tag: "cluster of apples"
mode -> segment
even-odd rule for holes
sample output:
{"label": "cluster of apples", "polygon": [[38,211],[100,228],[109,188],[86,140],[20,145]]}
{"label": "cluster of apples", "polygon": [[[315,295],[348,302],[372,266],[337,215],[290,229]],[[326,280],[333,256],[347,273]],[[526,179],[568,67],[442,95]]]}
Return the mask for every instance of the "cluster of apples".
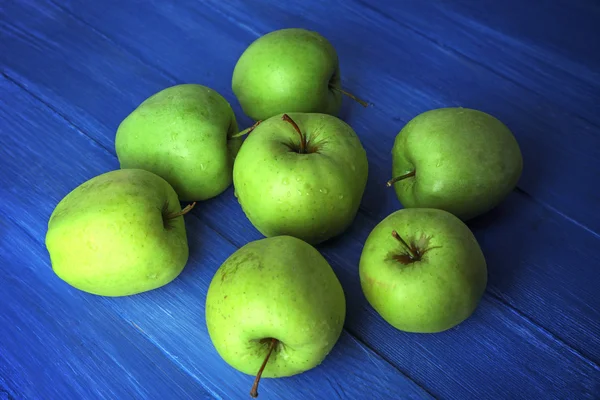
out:
{"label": "cluster of apples", "polygon": [[[189,251],[183,217],[196,203],[220,195],[233,183],[235,194],[247,218],[266,238],[248,243],[232,254],[215,273],[206,296],[206,325],[212,341],[221,358],[239,371],[257,376],[250,394],[255,398],[260,377],[285,377],[304,372],[319,365],[335,345],[343,328],[346,311],[345,293],[331,266],[314,246],[343,233],[355,218],[366,187],[368,168],[367,155],[356,132],[337,116],[344,94],[366,104],[342,89],[338,58],[334,47],[318,33],[302,29],[283,29],[261,36],[244,51],[233,70],[232,87],[243,111],[257,123],[240,132],[231,105],[216,91],[198,84],[184,84],[166,88],[141,103],[118,127],[115,145],[121,168],[93,177],[62,198],[49,219],[46,243],[53,269],[62,280],[81,290],[103,296],[126,296],[158,288],[174,280],[187,264]],[[518,144],[506,126],[487,113],[459,107],[427,111],[411,120],[397,135],[392,151],[392,178],[389,182],[404,207],[385,218],[372,230],[364,246],[358,268],[361,286],[369,303],[392,327],[409,332],[440,332],[461,323],[473,313],[487,285],[486,262],[478,243],[464,221],[487,211],[499,204],[515,186],[523,168]],[[192,202],[182,209],[179,201]]]}

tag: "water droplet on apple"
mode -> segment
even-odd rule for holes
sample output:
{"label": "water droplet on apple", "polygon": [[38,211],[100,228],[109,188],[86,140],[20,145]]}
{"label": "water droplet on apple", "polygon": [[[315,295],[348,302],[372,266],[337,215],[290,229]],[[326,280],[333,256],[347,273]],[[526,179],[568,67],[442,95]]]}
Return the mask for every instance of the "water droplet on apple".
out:
{"label": "water droplet on apple", "polygon": [[289,180],[286,178],[284,178],[282,182],[284,185],[288,185],[289,184]]}
{"label": "water droplet on apple", "polygon": [[156,279],[158,276],[159,275],[155,273],[153,274],[147,275],[147,278],[152,279]]}
{"label": "water droplet on apple", "polygon": [[320,192],[324,194],[327,194],[328,193],[328,189],[324,188],[320,188],[322,189],[319,189],[319,193]]}
{"label": "water droplet on apple", "polygon": [[298,195],[300,195],[301,197],[302,194],[303,193],[299,190],[297,190]]}
{"label": "water droplet on apple", "polygon": [[340,200],[344,198],[344,195],[339,195],[339,198]]}
{"label": "water droplet on apple", "polygon": [[297,182],[301,181],[301,178],[300,177],[296,177],[296,181],[299,181]]}
{"label": "water droplet on apple", "polygon": [[440,167],[442,163],[441,160],[438,160],[436,164],[436,167]]}
{"label": "water droplet on apple", "polygon": [[205,170],[206,168],[205,164],[202,164],[201,162],[200,166],[201,170]]}

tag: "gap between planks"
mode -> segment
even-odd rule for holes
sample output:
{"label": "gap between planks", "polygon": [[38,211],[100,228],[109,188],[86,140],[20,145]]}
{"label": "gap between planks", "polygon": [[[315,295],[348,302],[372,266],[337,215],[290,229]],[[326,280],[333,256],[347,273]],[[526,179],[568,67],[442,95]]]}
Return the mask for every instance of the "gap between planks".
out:
{"label": "gap between planks", "polygon": [[[465,61],[494,74],[503,79],[523,89],[540,97],[546,97],[534,89],[522,84],[522,83],[507,76],[492,67],[480,62],[473,58],[461,52],[452,46],[448,44],[439,41],[407,23],[398,20],[386,14],[379,9],[361,0],[354,0],[355,3],[365,8],[411,32],[428,41],[440,49],[450,53],[460,58]],[[581,115],[569,110],[570,114],[591,126],[600,130],[600,125],[592,121]],[[555,210],[551,206],[542,203],[550,209]],[[549,101],[559,108],[561,106],[551,101]],[[533,198],[534,197],[519,189],[524,193]],[[570,71],[562,69],[566,73],[570,73]],[[578,76],[570,74],[575,78]],[[536,202],[540,203],[537,199]]]}

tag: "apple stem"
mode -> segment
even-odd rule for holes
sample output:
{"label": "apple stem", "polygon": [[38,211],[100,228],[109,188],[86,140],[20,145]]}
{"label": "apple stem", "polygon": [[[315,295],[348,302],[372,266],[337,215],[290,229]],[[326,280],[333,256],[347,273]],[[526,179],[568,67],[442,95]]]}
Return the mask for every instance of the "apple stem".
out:
{"label": "apple stem", "polygon": [[231,136],[230,138],[236,138],[241,137],[250,133],[263,121],[261,120],[259,120],[255,122],[251,127],[247,128],[236,134]]}
{"label": "apple stem", "polygon": [[299,153],[302,154],[306,153],[306,145],[307,145],[305,136],[302,133],[300,129],[296,123],[287,114],[283,114],[282,119],[283,120],[289,122],[294,128],[299,135],[300,137],[300,144]]}
{"label": "apple stem", "polygon": [[401,180],[411,177],[415,176],[416,172],[415,170],[400,176],[396,177],[393,178],[386,183],[387,186],[390,187],[395,183]]}
{"label": "apple stem", "polygon": [[196,202],[192,202],[194,203],[189,204],[181,210],[177,212],[167,215],[166,219],[172,219],[177,217],[182,216],[188,213],[193,209],[196,204]]}
{"label": "apple stem", "polygon": [[268,352],[257,374],[250,392],[250,396],[254,398],[258,397],[258,388],[260,379],[263,372],[270,357],[272,352],[277,344],[278,340],[274,338],[272,338],[270,344]]}
{"label": "apple stem", "polygon": [[410,256],[411,260],[415,260],[420,256],[414,252],[413,248],[407,244],[405,240],[396,232],[398,231],[393,230],[392,232],[392,236],[397,240],[407,249],[410,254]]}
{"label": "apple stem", "polygon": [[330,86],[332,89],[338,91],[343,94],[347,96],[360,104],[364,107],[368,107],[368,105],[369,103],[344,90],[343,89],[332,86]]}

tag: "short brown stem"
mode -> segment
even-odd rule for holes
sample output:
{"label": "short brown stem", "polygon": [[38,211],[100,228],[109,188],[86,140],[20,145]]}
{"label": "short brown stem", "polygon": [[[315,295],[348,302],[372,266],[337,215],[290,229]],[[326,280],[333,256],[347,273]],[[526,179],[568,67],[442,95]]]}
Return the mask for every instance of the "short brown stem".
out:
{"label": "short brown stem", "polygon": [[167,215],[166,218],[167,220],[172,219],[177,217],[182,216],[188,213],[193,209],[196,204],[196,202],[192,202],[194,203],[189,204],[181,210],[177,212]]}
{"label": "short brown stem", "polygon": [[412,247],[408,245],[406,241],[396,232],[398,231],[393,230],[392,232],[392,236],[402,244],[406,249],[409,252],[411,260],[415,260],[419,258],[419,254],[416,253]]}
{"label": "short brown stem", "polygon": [[395,183],[404,179],[415,176],[416,172],[415,170],[412,171],[406,174],[396,177],[393,178],[386,183],[387,186],[390,187]]}
{"label": "short brown stem", "polygon": [[260,121],[257,121],[250,127],[236,134],[231,136],[230,138],[238,138],[248,134],[252,132],[262,121],[263,120],[258,120]]}
{"label": "short brown stem", "polygon": [[250,396],[254,398],[258,397],[258,388],[260,379],[272,352],[277,344],[278,340],[272,337],[270,344],[268,352],[257,374],[250,392]]}
{"label": "short brown stem", "polygon": [[305,136],[302,133],[298,125],[287,114],[284,114],[281,119],[291,124],[296,131],[300,137],[300,142],[299,153],[302,154],[306,153],[306,147],[307,145]]}
{"label": "short brown stem", "polygon": [[360,104],[364,107],[368,107],[368,102],[365,101],[342,89],[334,86],[330,86],[332,89],[338,91],[343,94],[347,96]]}

